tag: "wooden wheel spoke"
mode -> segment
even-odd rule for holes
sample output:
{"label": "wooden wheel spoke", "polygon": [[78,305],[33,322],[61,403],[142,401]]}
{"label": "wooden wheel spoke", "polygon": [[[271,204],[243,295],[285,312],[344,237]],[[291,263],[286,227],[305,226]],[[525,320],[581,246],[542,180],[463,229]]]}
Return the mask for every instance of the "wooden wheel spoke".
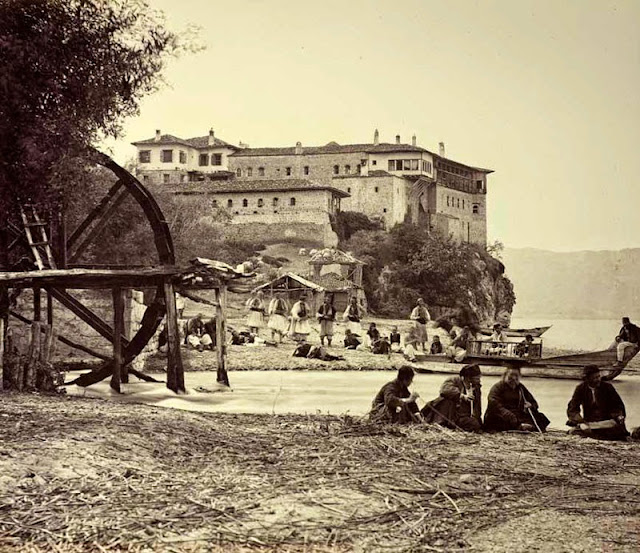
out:
{"label": "wooden wheel spoke", "polygon": [[[122,187],[122,181],[118,181],[110,190],[100,203],[79,226],[74,232],[67,242],[68,262],[71,263],[77,260],[91,243],[105,228],[109,221],[116,211],[129,195],[129,189]],[[81,241],[81,236],[93,223],[93,225]],[[71,252],[71,247],[79,240],[79,244]]]}
{"label": "wooden wheel spoke", "polygon": [[[112,343],[114,342],[114,329],[100,317],[67,292],[56,288],[51,288],[50,291],[53,297],[74,313],[82,320],[89,325],[101,335]],[[128,346],[129,342],[124,336],[121,339],[124,347]]]}

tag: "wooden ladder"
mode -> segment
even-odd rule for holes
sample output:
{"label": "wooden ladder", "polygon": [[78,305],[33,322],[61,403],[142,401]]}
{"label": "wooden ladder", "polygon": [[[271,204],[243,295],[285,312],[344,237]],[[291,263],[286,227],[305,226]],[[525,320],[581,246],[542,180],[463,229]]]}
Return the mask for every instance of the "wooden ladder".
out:
{"label": "wooden ladder", "polygon": [[[56,265],[53,256],[49,239],[46,231],[47,223],[41,221],[33,204],[25,204],[21,209],[21,216],[28,243],[32,251],[37,266],[39,270],[50,269],[55,269]],[[48,265],[46,268],[45,261]]]}

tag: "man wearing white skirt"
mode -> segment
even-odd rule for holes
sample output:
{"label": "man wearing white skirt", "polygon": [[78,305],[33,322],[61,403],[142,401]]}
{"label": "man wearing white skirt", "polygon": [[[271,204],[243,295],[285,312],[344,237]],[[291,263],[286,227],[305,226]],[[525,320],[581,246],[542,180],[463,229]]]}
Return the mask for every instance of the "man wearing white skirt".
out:
{"label": "man wearing white skirt", "polygon": [[264,326],[264,321],[265,305],[263,299],[263,291],[258,291],[256,295],[247,301],[247,307],[249,308],[249,312],[247,320],[247,325],[251,333],[258,335],[259,333],[259,329]]}
{"label": "man wearing white skirt", "polygon": [[352,296],[343,315],[343,320],[347,323],[347,327],[351,332],[353,334],[357,336],[362,336],[361,320],[364,314],[362,307],[358,305],[356,296]]}
{"label": "man wearing white skirt", "polygon": [[304,296],[302,296],[299,301],[294,304],[291,310],[291,319],[290,334],[295,341],[302,341],[307,339],[307,337],[311,331],[309,320],[310,312],[309,307]]}
{"label": "man wearing white skirt", "polygon": [[321,345],[324,345],[324,340],[326,336],[328,346],[331,346],[332,343],[334,324],[336,314],[336,310],[332,302],[332,297],[325,293],[324,302],[319,308],[317,313],[317,317],[320,323],[320,337]]}
{"label": "man wearing white skirt", "polygon": [[279,336],[279,342],[282,343],[283,337],[286,333],[289,327],[289,322],[287,318],[288,312],[288,307],[286,301],[280,297],[274,297],[270,302],[268,310],[269,318],[267,326],[271,329],[272,339],[274,342],[276,334]]}
{"label": "man wearing white skirt", "polygon": [[426,351],[426,344],[428,340],[427,329],[427,322],[431,320],[429,312],[424,304],[424,300],[421,298],[417,300],[417,304],[411,313],[410,319],[414,321],[418,341],[423,351]]}

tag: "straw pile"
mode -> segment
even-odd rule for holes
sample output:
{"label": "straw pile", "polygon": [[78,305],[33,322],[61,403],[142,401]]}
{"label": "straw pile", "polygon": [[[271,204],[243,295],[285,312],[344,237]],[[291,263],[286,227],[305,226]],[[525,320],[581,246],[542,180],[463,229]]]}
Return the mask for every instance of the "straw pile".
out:
{"label": "straw pile", "polygon": [[637,542],[640,487],[637,443],[608,444],[557,435],[467,435],[433,427],[377,427],[349,417],[309,416],[209,415],[75,398],[5,395],[0,406],[0,551],[336,551],[531,551],[531,535],[549,545],[572,530],[575,550],[633,551]]}

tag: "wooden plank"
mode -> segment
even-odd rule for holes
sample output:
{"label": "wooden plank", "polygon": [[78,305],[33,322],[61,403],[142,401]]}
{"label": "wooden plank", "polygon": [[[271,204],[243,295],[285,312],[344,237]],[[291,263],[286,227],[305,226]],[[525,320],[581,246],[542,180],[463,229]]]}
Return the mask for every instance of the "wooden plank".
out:
{"label": "wooden plank", "polygon": [[4,362],[5,340],[5,318],[0,316],[0,392],[4,390]]}
{"label": "wooden plank", "polygon": [[216,337],[217,369],[217,382],[230,387],[228,376],[226,369],[226,325],[223,308],[224,294],[224,290],[216,287],[215,292],[215,296],[217,305],[215,314],[216,318]]}
{"label": "wooden plank", "polygon": [[38,321],[34,321],[31,326],[31,340],[28,352],[28,359],[24,371],[24,388],[31,390],[36,389],[36,377],[38,365],[38,361],[40,357],[42,323]]}
{"label": "wooden plank", "polygon": [[71,248],[79,238],[91,224],[95,220],[100,217],[106,210],[111,200],[122,187],[124,184],[122,180],[118,180],[108,191],[107,193],[82,222],[78,226],[73,232],[66,242],[67,251]]}
{"label": "wooden plank", "polygon": [[185,392],[184,375],[184,371],[180,349],[180,341],[178,327],[178,322],[174,286],[168,278],[164,284],[164,292],[166,311],[167,337],[167,344],[168,348],[167,357],[167,387],[177,393],[180,391]]}
{"label": "wooden plank", "polygon": [[[88,324],[101,335],[114,344],[114,330],[102,319],[92,311],[86,307],[78,300],[65,291],[55,288],[51,288],[51,293],[57,300],[68,308],[82,320]],[[125,336],[121,336],[120,339],[122,344],[126,347],[129,343]]]}
{"label": "wooden plank", "polygon": [[[106,360],[110,359],[110,357],[95,351],[81,344],[79,344],[61,335],[57,335],[57,340],[68,346],[79,350],[89,354],[97,358],[101,359]],[[10,311],[10,315],[27,324],[31,324],[32,321],[18,313],[14,311]]]}
{"label": "wooden plank", "polygon": [[[77,260],[91,243],[104,229],[113,215],[123,202],[128,198],[129,194],[128,190],[125,188],[120,191],[105,212],[101,214],[99,219],[87,234],[83,240],[76,246],[72,253],[68,254],[67,262],[72,263]],[[71,248],[67,247],[67,251],[69,252]]]}
{"label": "wooden plank", "polygon": [[122,354],[122,334],[124,330],[124,289],[117,287],[112,289],[114,316],[113,362],[113,370],[110,385],[113,390],[119,393],[121,392],[122,368],[123,355]]}
{"label": "wooden plank", "polygon": [[47,289],[47,324],[52,326],[53,322],[53,298],[51,294],[50,290]]}
{"label": "wooden plank", "polygon": [[39,286],[34,286],[32,290],[33,290],[33,320],[37,322],[41,321],[41,290]]}

